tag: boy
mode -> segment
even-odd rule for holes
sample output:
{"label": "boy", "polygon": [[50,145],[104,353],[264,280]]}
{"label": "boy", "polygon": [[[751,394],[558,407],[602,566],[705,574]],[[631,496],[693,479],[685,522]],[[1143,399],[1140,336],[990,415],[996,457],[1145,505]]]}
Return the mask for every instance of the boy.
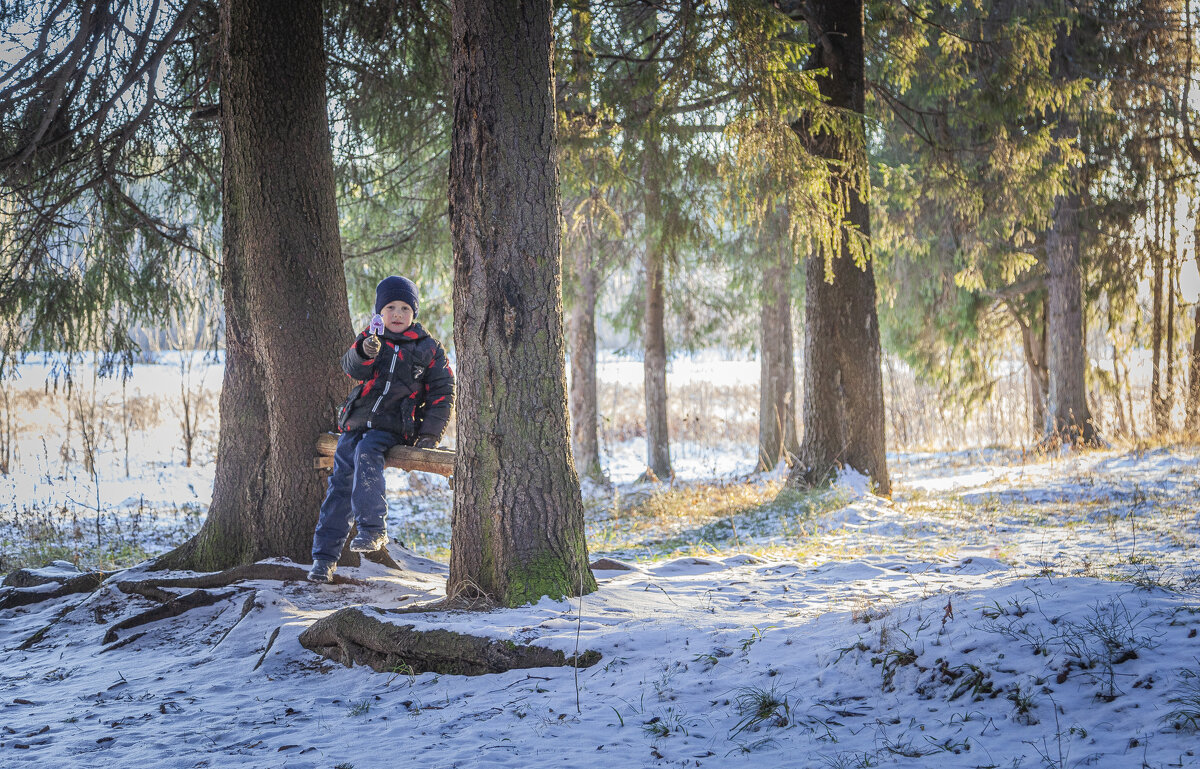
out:
{"label": "boy", "polygon": [[385,451],[398,443],[434,448],[446,427],[453,402],[454,376],[442,347],[415,320],[418,310],[417,287],[407,278],[391,276],[377,284],[375,313],[383,318],[382,338],[365,329],[342,358],[343,371],[359,382],[338,415],[340,436],[334,458],[334,466],[313,539],[313,564],[307,579],[320,583],[330,583],[353,517],[358,531],[349,548],[359,553],[374,552],[387,544],[383,472]]}

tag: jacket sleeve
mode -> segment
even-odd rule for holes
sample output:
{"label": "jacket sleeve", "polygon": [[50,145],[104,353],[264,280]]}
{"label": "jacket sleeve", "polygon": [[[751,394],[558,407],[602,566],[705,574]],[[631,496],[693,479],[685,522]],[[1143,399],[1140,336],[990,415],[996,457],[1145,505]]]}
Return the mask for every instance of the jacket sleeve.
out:
{"label": "jacket sleeve", "polygon": [[364,382],[374,376],[375,359],[364,359],[358,351],[358,343],[368,335],[365,330],[358,335],[355,341],[343,356],[341,363],[343,371],[352,378]]}
{"label": "jacket sleeve", "polygon": [[424,400],[424,415],[419,431],[419,436],[431,436],[440,440],[447,426],[454,400],[455,377],[443,347],[439,342],[435,348],[432,360],[423,378]]}

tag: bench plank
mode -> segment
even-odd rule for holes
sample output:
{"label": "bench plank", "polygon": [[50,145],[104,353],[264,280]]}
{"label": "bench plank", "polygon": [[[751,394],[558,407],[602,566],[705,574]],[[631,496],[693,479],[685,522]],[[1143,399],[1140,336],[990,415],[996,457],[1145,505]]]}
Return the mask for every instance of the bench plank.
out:
{"label": "bench plank", "polygon": [[[454,473],[455,451],[437,448],[431,449],[397,445],[388,450],[385,455],[385,466],[408,471],[420,471],[434,473],[450,478]],[[320,468],[329,468],[333,466],[333,456],[336,450],[338,434],[326,433],[318,437],[316,448],[319,456],[314,459],[314,466]]]}

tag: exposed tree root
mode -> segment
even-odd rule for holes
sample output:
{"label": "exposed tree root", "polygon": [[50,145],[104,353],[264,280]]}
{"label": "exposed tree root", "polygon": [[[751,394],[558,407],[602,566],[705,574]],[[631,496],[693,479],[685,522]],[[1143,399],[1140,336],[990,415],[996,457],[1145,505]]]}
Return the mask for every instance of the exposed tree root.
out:
{"label": "exposed tree root", "polygon": [[277,626],[272,633],[268,640],[267,644],[262,653],[257,661],[253,670],[258,670],[265,660],[268,653],[272,647],[278,636],[281,628],[281,626]]}
{"label": "exposed tree root", "polygon": [[138,595],[160,603],[165,603],[175,599],[179,594],[164,590],[156,585],[146,581],[133,582],[129,581],[119,581],[116,586],[122,593]]}
{"label": "exposed tree root", "polygon": [[239,591],[233,590],[223,593],[210,593],[203,590],[196,590],[179,597],[115,624],[109,628],[103,639],[103,643],[110,644],[117,640],[117,631],[180,615],[192,609],[208,606],[236,595]]}
{"label": "exposed tree root", "polygon": [[[283,564],[263,563],[254,563],[234,567],[218,572],[189,577],[155,579],[118,583],[118,588],[124,592],[145,595],[159,601],[144,592],[152,588],[186,587],[199,588],[211,588],[228,586],[240,581],[259,580],[288,581],[304,581],[307,577],[307,570],[301,567]],[[344,584],[367,585],[364,581],[334,574],[334,584]]]}
{"label": "exposed tree root", "polygon": [[[53,581],[44,579],[21,586],[15,586],[23,583],[25,579],[17,577],[7,591],[0,596],[0,610],[33,604],[67,595],[95,591],[111,573],[98,571],[80,574],[62,581],[58,588],[49,591],[36,589]],[[5,580],[8,581],[25,570],[19,570]]]}
{"label": "exposed tree root", "polygon": [[446,611],[468,611],[483,612],[492,611],[500,606],[488,596],[468,596],[459,594],[449,596],[433,601],[386,609],[387,614],[413,614]]}
{"label": "exposed tree root", "polygon": [[16,648],[23,651],[31,648],[35,645],[43,640],[50,629],[72,611],[88,599],[86,598],[72,605],[64,606],[50,622],[32,634]]}
{"label": "exposed tree root", "polygon": [[601,659],[598,652],[588,651],[576,657],[568,657],[561,651],[458,633],[444,629],[420,630],[411,625],[397,625],[385,622],[359,608],[349,607],[338,611],[319,620],[300,634],[299,640],[302,646],[345,665],[364,664],[379,672],[393,672],[400,668],[416,673],[431,672],[462,675],[476,675],[539,667],[564,666],[588,667]]}
{"label": "exposed tree root", "polygon": [[370,561],[402,572],[405,568],[395,561],[391,556],[386,545],[378,550],[370,553],[363,553],[362,556]]}
{"label": "exposed tree root", "polygon": [[591,570],[622,570],[626,571],[633,570],[634,567],[628,564],[608,558],[601,558],[588,565]]}
{"label": "exposed tree root", "polygon": [[125,646],[134,642],[143,637],[147,633],[143,632],[138,632],[101,649],[99,653],[102,654]]}
{"label": "exposed tree root", "polygon": [[257,590],[251,592],[243,603],[240,615],[237,621],[229,628],[225,631],[215,645],[218,646],[227,638],[255,607],[258,595]]}

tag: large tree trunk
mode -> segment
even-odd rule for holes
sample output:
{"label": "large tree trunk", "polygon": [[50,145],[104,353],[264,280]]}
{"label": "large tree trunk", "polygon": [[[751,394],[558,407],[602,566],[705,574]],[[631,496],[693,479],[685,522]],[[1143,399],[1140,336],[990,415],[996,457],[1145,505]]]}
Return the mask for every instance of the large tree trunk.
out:
{"label": "large tree trunk", "polygon": [[759,449],[758,471],[773,469],[781,459],[787,458],[790,464],[799,451],[796,424],[791,288],[793,256],[786,225],[787,215],[785,209],[776,213],[770,229],[771,237],[763,245],[775,249],[773,261],[764,268],[761,290],[760,332],[761,338],[760,365]]}
{"label": "large tree trunk", "polygon": [[450,220],[455,261],[454,306],[459,369],[457,409],[457,457],[448,594],[479,590],[504,605],[517,606],[546,596],[559,597],[593,591],[597,587],[588,565],[580,490],[569,447],[561,290],[561,243],[554,94],[551,72],[551,0],[454,0],[452,7],[453,118],[450,179]]}
{"label": "large tree trunk", "polygon": [[674,473],[671,466],[666,377],[667,353],[666,349],[664,281],[665,269],[664,236],[661,231],[663,213],[660,187],[663,170],[659,136],[651,136],[646,139],[642,168],[644,190],[645,249],[644,264],[645,297],[644,316],[644,393],[646,420],[647,467],[659,480],[669,480]]}
{"label": "large tree trunk", "polygon": [[321,2],[312,0],[282,3],[265,0],[228,0],[222,4],[223,269],[222,278],[226,316],[226,364],[220,403],[220,433],[212,503],[204,526],[194,538],[160,560],[161,567],[217,570],[271,556],[284,556],[305,564],[310,558],[311,536],[324,490],[323,475],[312,469],[313,445],[332,424],[333,415],[347,388],[336,364],[351,333],[342,266],[326,102]]}
{"label": "large tree trunk", "polygon": [[598,435],[598,396],[595,315],[598,293],[598,274],[590,252],[593,242],[592,237],[585,237],[578,245],[575,255],[578,294],[570,317],[571,357],[571,378],[570,401],[574,459],[579,475],[602,483],[605,479],[600,459]]}
{"label": "large tree trunk", "polygon": [[[1048,392],[1044,440],[1075,445],[1093,445],[1098,442],[1098,435],[1088,407],[1086,387],[1087,358],[1085,349],[1079,215],[1082,199],[1079,167],[1073,167],[1069,172],[1065,192],[1056,198],[1051,225],[1046,237],[1047,285],[1048,296],[1047,333],[1049,343],[1047,360]],[[1072,77],[1076,44],[1073,34],[1064,25],[1059,32],[1052,67],[1058,77]],[[1078,140],[1078,125],[1062,110],[1052,133],[1057,140]]]}
{"label": "large tree trunk", "polygon": [[[827,276],[823,255],[815,251],[807,257],[803,417],[804,433],[798,461],[789,478],[789,485],[811,485],[825,481],[843,465],[868,474],[880,494],[890,494],[890,481],[887,469],[880,344],[873,265],[868,261],[861,269],[852,259],[846,233],[839,252],[832,261],[832,276]],[[861,1],[822,0],[805,5],[810,37],[815,46],[811,67],[828,70],[819,80],[820,91],[831,106],[862,115],[864,101],[863,5]],[[824,134],[813,135],[803,120],[796,128],[815,153],[832,161],[831,194],[847,200],[846,220],[866,238],[870,233],[869,209],[863,189],[836,166],[857,162],[846,142]]]}

